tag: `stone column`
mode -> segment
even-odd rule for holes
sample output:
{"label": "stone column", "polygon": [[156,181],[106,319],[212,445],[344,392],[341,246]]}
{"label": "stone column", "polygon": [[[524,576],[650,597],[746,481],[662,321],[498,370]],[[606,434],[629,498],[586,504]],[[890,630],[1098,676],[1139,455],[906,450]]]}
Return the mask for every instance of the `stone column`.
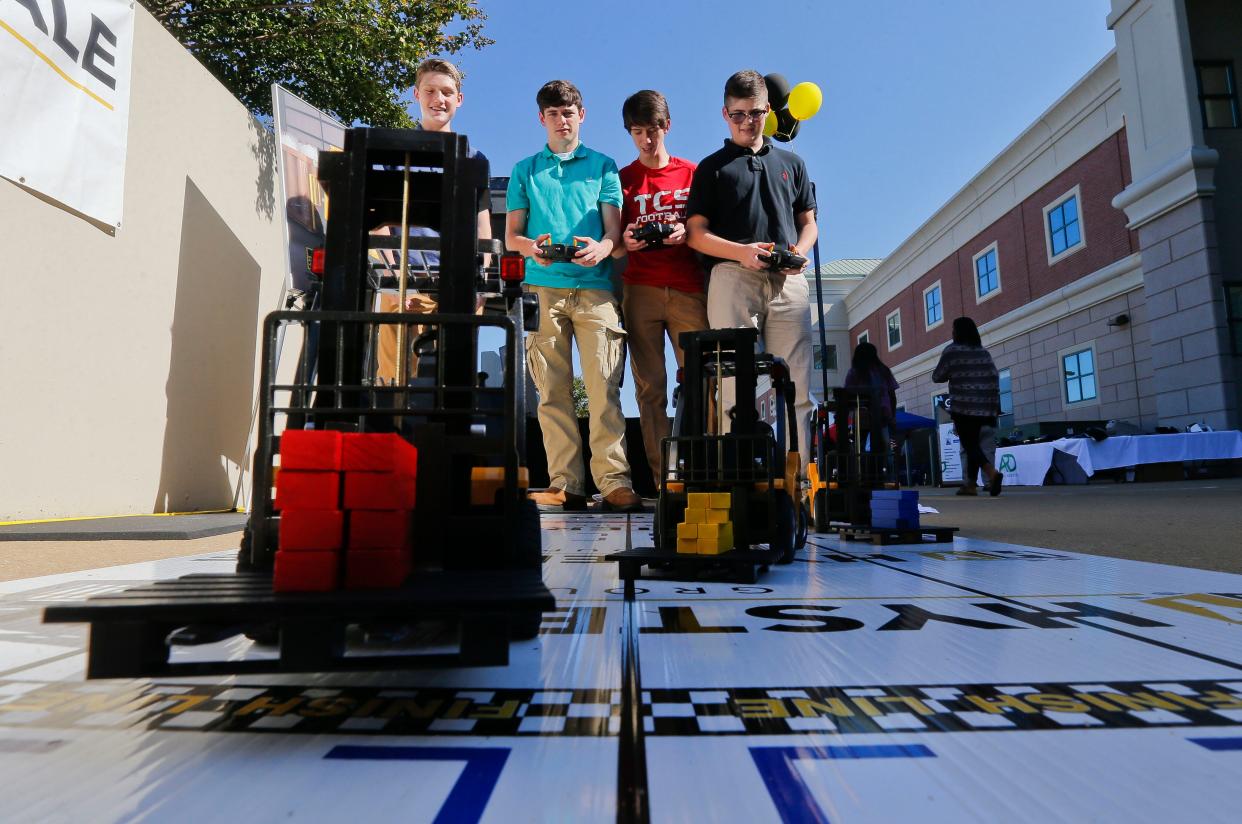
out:
{"label": "stone column", "polygon": [[1215,228],[1214,176],[1219,154],[1204,143],[1194,63],[1184,0],[1113,0],[1108,24],[1115,34],[1133,182],[1112,203],[1126,213],[1130,228],[1138,231],[1147,306],[1154,378],[1144,391],[1155,395],[1159,423],[1180,427],[1199,420],[1219,429],[1239,427],[1239,403],[1228,333]]}

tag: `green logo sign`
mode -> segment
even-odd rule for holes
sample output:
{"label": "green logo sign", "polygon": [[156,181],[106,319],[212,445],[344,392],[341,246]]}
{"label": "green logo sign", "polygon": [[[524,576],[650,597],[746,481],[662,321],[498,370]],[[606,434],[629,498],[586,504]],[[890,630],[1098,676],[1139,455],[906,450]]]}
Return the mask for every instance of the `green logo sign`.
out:
{"label": "green logo sign", "polygon": [[1008,472],[1016,472],[1017,468],[1017,464],[1016,457],[1011,453],[1004,453],[1001,458],[1000,464],[999,468],[1003,471]]}

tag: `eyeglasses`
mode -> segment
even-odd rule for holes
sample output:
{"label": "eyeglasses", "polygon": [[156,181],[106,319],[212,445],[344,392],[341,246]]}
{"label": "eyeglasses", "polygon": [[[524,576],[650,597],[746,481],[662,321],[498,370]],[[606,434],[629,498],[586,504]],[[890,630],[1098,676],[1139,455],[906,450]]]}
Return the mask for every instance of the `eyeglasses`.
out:
{"label": "eyeglasses", "polygon": [[766,108],[753,110],[749,112],[741,111],[732,111],[727,113],[729,120],[736,124],[741,124],[747,120],[758,121],[765,119],[771,109]]}

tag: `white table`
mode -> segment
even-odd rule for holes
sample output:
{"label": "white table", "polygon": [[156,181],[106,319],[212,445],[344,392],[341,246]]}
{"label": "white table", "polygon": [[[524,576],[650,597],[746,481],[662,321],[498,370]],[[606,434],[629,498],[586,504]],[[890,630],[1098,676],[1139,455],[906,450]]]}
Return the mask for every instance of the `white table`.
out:
{"label": "white table", "polygon": [[1242,431],[1228,431],[1127,436],[1114,436],[1098,442],[1090,438],[1066,438],[1044,443],[996,448],[996,464],[1005,474],[1005,485],[1042,485],[1046,474],[1058,457],[1055,453],[1060,452],[1072,458],[1087,478],[1101,470],[1156,463],[1230,459],[1242,458]]}

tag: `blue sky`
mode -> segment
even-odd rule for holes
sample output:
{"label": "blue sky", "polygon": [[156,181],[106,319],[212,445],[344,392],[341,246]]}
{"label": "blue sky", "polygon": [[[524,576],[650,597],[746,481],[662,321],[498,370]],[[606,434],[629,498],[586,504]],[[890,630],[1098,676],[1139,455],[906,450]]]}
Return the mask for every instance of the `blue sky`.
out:
{"label": "blue sky", "polygon": [[[658,4],[554,3],[543,0],[480,0],[492,46],[454,56],[465,72],[465,102],[454,124],[491,158],[493,175],[506,175],[515,161],[540,149],[544,136],[533,97],[541,84],[553,78],[571,79],[582,91],[587,112],[582,141],[627,165],[636,156],[619,117],[624,97],[641,88],[659,89],[670,101],[673,124],[667,143],[674,154],[697,161],[716,149],[728,133],[719,112],[724,79],[742,67],[783,74],[793,83],[812,80],[824,91],[824,106],[789,146],[803,157],[818,188],[821,259],[886,256],[1115,45],[1105,24],[1109,0],[903,0],[784,0],[759,4],[719,0],[667,0]],[[625,392],[626,415],[636,414],[631,392]]]}

